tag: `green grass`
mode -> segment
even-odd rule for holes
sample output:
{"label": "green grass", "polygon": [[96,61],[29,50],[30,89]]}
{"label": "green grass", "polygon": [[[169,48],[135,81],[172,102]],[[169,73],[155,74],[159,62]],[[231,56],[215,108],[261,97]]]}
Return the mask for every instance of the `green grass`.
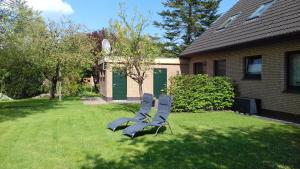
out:
{"label": "green grass", "polygon": [[179,114],[171,114],[169,119],[174,132],[172,136],[167,128],[155,138],[153,130],[148,130],[134,139],[122,135],[121,130],[114,133],[106,129],[106,125],[113,120],[122,116],[131,116],[127,109],[136,109],[137,105],[124,105],[116,104],[96,106],[83,105],[77,100],[70,99],[60,103],[44,100],[28,100],[0,103],[0,169],[7,169],[88,169],[92,168],[107,169],[186,169],[190,168],[213,169],[300,169],[300,128],[264,120],[240,115],[229,112],[213,112],[194,114],[183,113]]}

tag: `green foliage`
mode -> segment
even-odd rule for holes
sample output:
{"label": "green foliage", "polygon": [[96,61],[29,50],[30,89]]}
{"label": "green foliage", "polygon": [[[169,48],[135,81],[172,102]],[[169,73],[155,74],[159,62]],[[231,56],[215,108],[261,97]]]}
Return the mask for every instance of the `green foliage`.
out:
{"label": "green foliage", "polygon": [[173,111],[178,112],[197,112],[205,110],[222,110],[230,108],[232,106],[234,97],[234,90],[233,86],[228,78],[220,77],[209,77],[206,75],[185,75],[181,76],[175,76],[170,79],[171,83],[168,93],[173,96],[174,101],[173,106]]}
{"label": "green foliage", "polygon": [[36,58],[38,58],[40,41],[39,37],[44,34],[46,30],[46,26],[41,16],[36,12],[26,7],[23,1],[17,0],[16,4],[11,7],[2,8],[0,7],[0,29],[1,33],[0,40],[0,64],[1,70],[5,70],[6,74],[0,73],[1,85],[1,90],[6,92],[9,97],[18,98],[30,97],[38,94],[41,92],[40,87],[43,81],[42,74],[40,70],[39,64],[36,63]]}
{"label": "green foliage", "polygon": [[94,86],[87,84],[81,84],[81,86],[80,84],[77,92],[77,96],[83,96],[92,97],[99,96],[97,97],[101,96],[97,93],[96,94],[96,90],[95,86]]}
{"label": "green foliage", "polygon": [[[16,0],[16,4],[4,8],[0,5],[0,64],[1,70],[6,70],[9,76],[4,77],[0,71],[1,91],[6,91],[8,96],[16,98],[24,98],[34,96],[43,92],[47,92],[51,91],[51,97],[55,97],[55,92],[62,93],[68,95],[73,95],[77,89],[78,78],[73,78],[84,68],[89,67],[93,60],[91,50],[95,48],[95,42],[87,36],[82,27],[73,23],[67,19],[63,19],[59,22],[50,21],[46,24],[39,12],[34,11],[26,6],[24,1],[20,0]],[[66,89],[62,90],[62,84]],[[58,90],[56,92],[56,86],[58,86]]]}
{"label": "green foliage", "polygon": [[9,72],[5,69],[0,69],[0,93],[6,92],[5,91],[5,79],[9,76]]}
{"label": "green foliage", "polygon": [[169,51],[175,56],[181,53],[184,49],[184,48],[190,44],[206,30],[219,16],[217,13],[217,10],[221,1],[222,0],[166,0],[163,3],[165,9],[158,14],[162,17],[162,22],[154,22],[154,25],[165,30],[164,38],[168,40],[166,44],[165,50]]}
{"label": "green foliage", "polygon": [[[47,25],[48,29],[41,42],[41,50],[39,58],[36,59],[43,71],[44,76],[52,83],[50,92],[51,94],[51,98],[55,98],[55,92],[58,94],[60,99],[62,94],[73,95],[75,91],[76,85],[76,80],[70,83],[65,83],[64,80],[66,79],[70,80],[74,74],[78,74],[80,72],[85,68],[90,67],[93,62],[93,56],[91,52],[96,46],[96,42],[91,39],[84,31],[80,25],[76,25],[71,21],[67,19],[63,19],[59,22],[51,22]],[[63,83],[67,84],[67,90],[62,89]]]}
{"label": "green foliage", "polygon": [[28,63],[24,63],[16,62],[16,66],[15,64],[10,70],[10,74],[6,79],[5,87],[6,89],[6,94],[11,97],[14,98],[18,99],[19,98],[23,98],[32,97],[42,93],[42,89],[41,87],[44,80],[39,70],[32,66],[32,64]]}
{"label": "green foliage", "polygon": [[62,92],[63,96],[78,96],[79,91],[80,93],[81,86],[82,86],[80,82],[81,80],[80,74],[75,73],[72,75],[70,75],[64,78],[63,79],[62,88],[63,88]]}
{"label": "green foliage", "polygon": [[83,92],[79,94],[79,96],[84,97],[98,97],[102,96],[98,93],[93,92],[85,90],[84,92],[83,90]]}

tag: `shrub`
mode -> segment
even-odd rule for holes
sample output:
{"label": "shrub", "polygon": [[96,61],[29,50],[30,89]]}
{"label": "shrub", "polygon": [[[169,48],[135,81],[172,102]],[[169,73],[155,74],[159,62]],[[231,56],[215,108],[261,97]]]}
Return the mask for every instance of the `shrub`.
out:
{"label": "shrub", "polygon": [[173,106],[172,108],[174,112],[199,112],[205,110],[224,110],[229,108],[232,106],[234,97],[234,89],[232,84],[228,78],[222,77],[209,77],[206,75],[183,75],[181,76],[176,76],[171,78],[170,81],[171,83],[168,90],[169,94],[173,96]]}
{"label": "shrub", "polygon": [[77,97],[78,96],[84,97],[82,96],[89,97],[99,97],[100,95],[101,94],[97,93],[97,90],[95,86],[92,86],[88,84],[81,84],[77,93]]}
{"label": "shrub", "polygon": [[21,63],[18,62],[14,65],[12,67],[8,72],[9,72],[9,76],[6,77],[3,84],[5,84],[4,87],[5,94],[9,97],[16,99],[27,98],[31,97],[36,96],[42,93],[42,89],[41,88],[43,81],[43,77],[41,73],[37,67],[25,61]]}

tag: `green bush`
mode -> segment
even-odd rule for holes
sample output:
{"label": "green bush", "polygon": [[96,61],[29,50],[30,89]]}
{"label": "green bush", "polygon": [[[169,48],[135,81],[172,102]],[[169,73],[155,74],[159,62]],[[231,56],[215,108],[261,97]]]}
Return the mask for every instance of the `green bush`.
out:
{"label": "green bush", "polygon": [[77,93],[77,95],[83,97],[83,96],[88,97],[99,97],[100,95],[101,94],[97,93],[96,87],[86,84],[82,84],[82,86],[81,84]]}
{"label": "green bush", "polygon": [[209,77],[206,75],[184,75],[180,76],[175,76],[170,79],[171,83],[168,91],[171,96],[173,96],[173,106],[172,108],[174,112],[200,112],[204,110],[224,110],[229,108],[232,106],[234,97],[234,89],[232,84],[228,78],[222,77]]}
{"label": "green bush", "polygon": [[31,97],[36,96],[42,93],[42,91],[41,87],[43,83],[43,78],[42,74],[38,69],[38,68],[30,63],[28,63],[25,61],[21,63],[18,62],[8,70],[9,74],[10,75],[6,77],[3,82],[4,86],[3,89],[6,95],[14,99],[18,99],[27,98]]}

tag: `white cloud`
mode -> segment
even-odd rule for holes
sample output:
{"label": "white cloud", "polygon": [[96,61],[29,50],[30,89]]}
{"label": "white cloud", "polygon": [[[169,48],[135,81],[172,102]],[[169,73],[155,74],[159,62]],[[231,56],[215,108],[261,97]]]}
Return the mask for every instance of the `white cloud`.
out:
{"label": "white cloud", "polygon": [[71,5],[66,2],[65,2],[62,0],[25,0],[27,1],[27,5],[31,7],[35,10],[36,10],[48,13],[56,13],[65,15],[69,15],[73,13],[74,13],[74,11],[71,6]]}

